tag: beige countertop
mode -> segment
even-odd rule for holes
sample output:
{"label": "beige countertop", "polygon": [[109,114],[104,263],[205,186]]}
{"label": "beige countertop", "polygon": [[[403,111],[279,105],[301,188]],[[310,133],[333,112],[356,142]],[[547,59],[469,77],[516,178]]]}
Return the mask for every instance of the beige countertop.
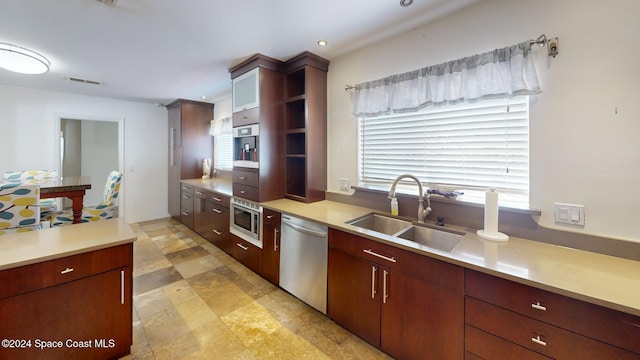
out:
{"label": "beige countertop", "polygon": [[[640,262],[513,237],[504,243],[495,242],[479,238],[476,234],[476,229],[461,228],[449,225],[445,228],[465,232],[463,238],[451,252],[442,251],[412,242],[349,225],[344,222],[371,213],[372,209],[327,200],[308,204],[287,199],[280,199],[260,204],[265,208],[323,223],[331,227],[402,248],[406,250],[538,288],[613,309],[640,316]],[[182,180],[184,183],[232,196],[231,181],[216,178],[208,180]]]}
{"label": "beige countertop", "polygon": [[78,254],[110,247],[133,242],[137,238],[135,233],[122,217],[98,222],[83,223],[28,232],[0,236],[0,270],[8,269]]}
{"label": "beige countertop", "polygon": [[475,230],[448,226],[446,228],[466,233],[456,247],[450,252],[441,251],[412,242],[349,225],[344,222],[366,214],[373,210],[337,202],[325,201],[308,204],[285,199],[262,203],[263,207],[326,224],[331,227],[395,246],[451,263],[577,299],[635,315],[640,317],[640,262],[512,237],[506,242],[502,243],[481,239],[476,235]]}

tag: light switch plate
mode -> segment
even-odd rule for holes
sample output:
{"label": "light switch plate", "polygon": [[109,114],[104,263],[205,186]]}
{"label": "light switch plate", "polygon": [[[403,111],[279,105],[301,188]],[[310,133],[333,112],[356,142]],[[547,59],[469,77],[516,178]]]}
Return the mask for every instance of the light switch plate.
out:
{"label": "light switch plate", "polygon": [[349,183],[349,179],[345,178],[340,178],[341,185],[340,188],[341,191],[349,191],[350,184]]}
{"label": "light switch plate", "polygon": [[582,205],[567,204],[561,203],[554,203],[554,219],[556,224],[567,224],[580,226],[584,226],[585,224],[584,206]]}

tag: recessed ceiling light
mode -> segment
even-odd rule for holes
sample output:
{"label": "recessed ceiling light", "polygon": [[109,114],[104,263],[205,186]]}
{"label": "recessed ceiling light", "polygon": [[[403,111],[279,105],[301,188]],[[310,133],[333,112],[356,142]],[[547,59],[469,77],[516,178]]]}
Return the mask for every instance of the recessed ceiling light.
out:
{"label": "recessed ceiling light", "polygon": [[320,46],[326,46],[328,44],[326,40],[320,40],[316,43]]}
{"label": "recessed ceiling light", "polygon": [[17,46],[6,43],[0,43],[0,67],[4,68],[11,71],[26,74],[41,74],[49,71],[50,62],[43,56],[30,50]]}
{"label": "recessed ceiling light", "polygon": [[410,6],[413,2],[413,0],[400,0],[400,4],[402,7],[406,7]]}

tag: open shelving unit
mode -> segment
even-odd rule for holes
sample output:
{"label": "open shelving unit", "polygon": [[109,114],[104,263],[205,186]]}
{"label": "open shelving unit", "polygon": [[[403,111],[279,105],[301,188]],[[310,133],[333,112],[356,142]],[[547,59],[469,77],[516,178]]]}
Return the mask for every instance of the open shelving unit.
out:
{"label": "open shelving unit", "polygon": [[326,114],[327,97],[326,92],[326,78],[329,62],[325,59],[311,53],[306,52],[287,61],[285,75],[284,113],[285,117],[285,177],[286,185],[285,196],[298,201],[311,202],[323,200],[326,187]]}

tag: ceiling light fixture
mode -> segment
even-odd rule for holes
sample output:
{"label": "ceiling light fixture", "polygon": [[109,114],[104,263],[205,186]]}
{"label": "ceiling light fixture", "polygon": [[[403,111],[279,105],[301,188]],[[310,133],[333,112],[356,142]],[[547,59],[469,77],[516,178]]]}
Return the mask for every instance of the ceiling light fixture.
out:
{"label": "ceiling light fixture", "polygon": [[320,40],[316,43],[320,46],[326,46],[328,44],[326,40]]}
{"label": "ceiling light fixture", "polygon": [[0,67],[14,72],[26,74],[41,74],[49,71],[50,61],[43,56],[30,50],[21,47],[6,43],[0,43]]}
{"label": "ceiling light fixture", "polygon": [[406,7],[410,6],[413,2],[413,0],[400,0],[400,4],[402,7]]}

